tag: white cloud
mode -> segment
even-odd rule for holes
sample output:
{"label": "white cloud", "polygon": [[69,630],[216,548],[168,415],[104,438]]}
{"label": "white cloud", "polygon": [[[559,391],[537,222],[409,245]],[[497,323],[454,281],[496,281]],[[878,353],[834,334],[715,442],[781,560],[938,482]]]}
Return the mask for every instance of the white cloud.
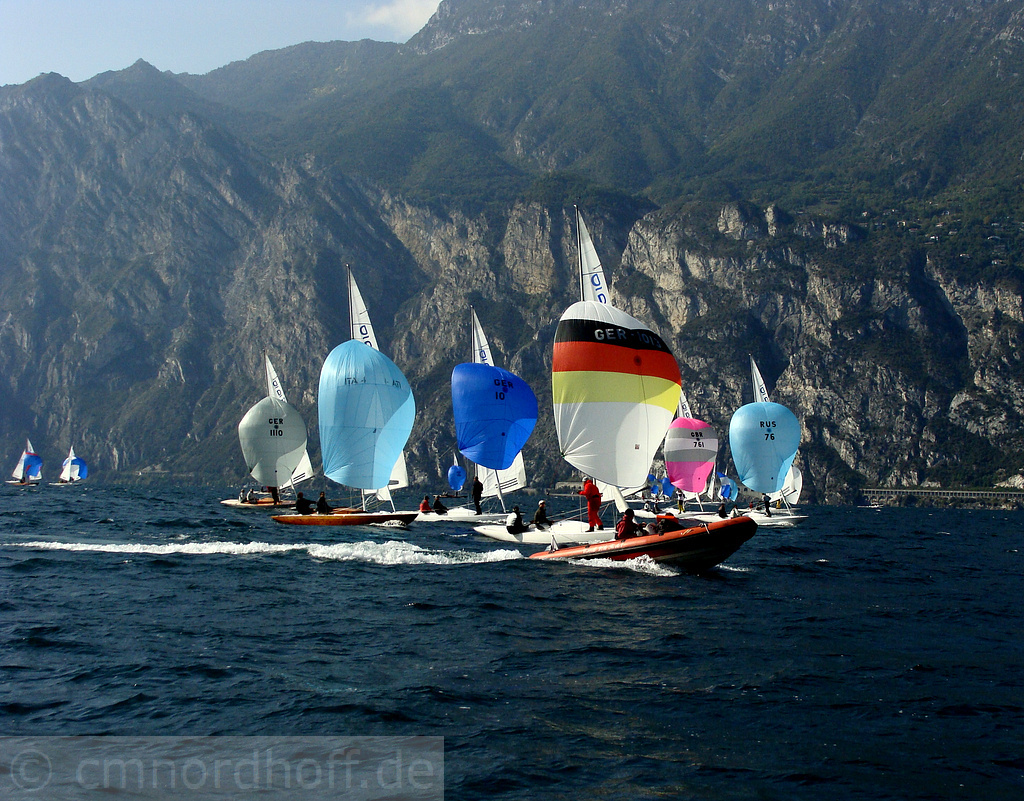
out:
{"label": "white cloud", "polygon": [[437,9],[439,4],[439,0],[392,0],[392,2],[381,4],[372,3],[367,6],[363,14],[365,21],[370,24],[394,30],[398,37],[403,39],[410,37],[421,29]]}

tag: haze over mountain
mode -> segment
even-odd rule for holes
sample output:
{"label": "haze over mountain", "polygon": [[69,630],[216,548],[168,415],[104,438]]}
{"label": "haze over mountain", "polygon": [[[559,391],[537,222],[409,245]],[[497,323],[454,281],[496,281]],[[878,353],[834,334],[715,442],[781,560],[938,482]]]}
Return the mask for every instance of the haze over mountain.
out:
{"label": "haze over mountain", "polygon": [[13,462],[27,434],[52,465],[72,442],[99,475],[123,481],[140,473],[203,481],[243,478],[234,425],[261,391],[260,358],[268,348],[293,403],[305,414],[316,453],[315,387],[322,359],[347,333],[343,264],[351,263],[386,351],[411,378],[419,412],[409,449],[414,481],[437,488],[455,448],[447,382],[453,365],[469,358],[468,305],[474,306],[504,366],[528,379],[541,401],[541,420],[524,453],[537,486],[572,476],[556,449],[547,387],[554,324],[576,293],[572,204],[580,204],[604,261],[616,305],[653,325],[674,348],[695,413],[725,431],[731,411],[750,397],[747,354],[755,355],[776,400],[790,406],[805,425],[799,463],[813,499],[849,497],[864,483],[991,485],[1021,472],[1021,384],[1024,120],[1024,2],[964,1],[547,0],[540,2],[445,0],[427,26],[405,45],[370,42],[309,44],[268,52],[201,76],[164,74],[144,63],[76,85],[54,74],[0,92],[0,384],[6,397],[0,432]]}

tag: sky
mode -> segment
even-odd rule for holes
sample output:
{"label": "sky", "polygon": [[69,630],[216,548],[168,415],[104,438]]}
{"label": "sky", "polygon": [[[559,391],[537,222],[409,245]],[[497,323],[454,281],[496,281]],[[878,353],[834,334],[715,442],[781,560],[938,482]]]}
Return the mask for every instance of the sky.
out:
{"label": "sky", "polygon": [[56,72],[78,83],[105,71],[125,69],[140,58],[162,71],[202,74],[265,50],[277,49],[308,41],[358,40],[368,38],[380,41],[404,42],[422,28],[437,8],[440,0],[0,0],[0,85],[25,83],[41,73]]}

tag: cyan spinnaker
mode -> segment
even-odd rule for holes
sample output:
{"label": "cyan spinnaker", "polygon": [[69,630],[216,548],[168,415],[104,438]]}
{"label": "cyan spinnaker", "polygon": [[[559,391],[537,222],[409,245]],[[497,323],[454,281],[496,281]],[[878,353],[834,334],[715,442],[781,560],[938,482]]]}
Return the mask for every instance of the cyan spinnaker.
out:
{"label": "cyan spinnaker", "polygon": [[705,491],[708,479],[714,467],[718,449],[718,437],[714,428],[704,421],[687,417],[679,417],[672,421],[665,439],[664,452],[668,477],[674,486],[685,492],[698,494]]}
{"label": "cyan spinnaker", "polygon": [[611,305],[583,300],[570,306],[562,316],[556,330],[552,367],[553,410],[560,449],[565,460],[586,475],[616,487],[644,486],[651,464],[676,411],[681,391],[679,367],[664,341],[646,325]]}
{"label": "cyan spinnaker", "polygon": [[477,464],[495,470],[503,470],[509,468],[533,431],[538,415],[537,398],[525,381],[511,373],[492,365],[476,363],[462,363],[454,368],[451,380],[452,401],[458,447],[463,455]]}
{"label": "cyan spinnaker", "polygon": [[770,402],[755,402],[741,407],[734,414],[729,425],[729,437],[733,460],[740,481],[751,490],[762,493],[772,493],[781,490],[800,443],[800,424],[794,414],[782,404]]}
{"label": "cyan spinnaker", "polygon": [[735,501],[737,496],[738,486],[734,480],[721,473],[717,473],[719,480],[719,485],[718,498],[725,500],[730,500]]}
{"label": "cyan spinnaker", "polygon": [[397,366],[381,352],[357,340],[348,340],[332,350],[322,367],[318,395],[318,413],[324,474],[335,482],[358,489],[375,490],[388,486],[390,475],[410,435],[415,415],[415,403],[407,380]]}

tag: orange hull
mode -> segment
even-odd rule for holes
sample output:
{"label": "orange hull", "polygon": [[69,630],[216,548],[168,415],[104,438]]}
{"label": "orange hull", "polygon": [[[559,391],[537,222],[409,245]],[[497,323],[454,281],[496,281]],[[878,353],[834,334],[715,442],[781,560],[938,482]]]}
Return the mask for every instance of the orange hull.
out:
{"label": "orange hull", "polygon": [[741,517],[702,524],[658,535],[646,535],[632,538],[564,547],[554,551],[544,551],[530,556],[536,559],[591,559],[600,558],[622,561],[646,555],[659,563],[672,564],[693,572],[705,570],[718,564],[731,555],[756,533],[757,525],[750,517]]}
{"label": "orange hull", "polygon": [[357,509],[339,508],[328,514],[311,514],[305,515],[295,514],[271,516],[276,522],[296,525],[319,526],[366,525],[379,522],[398,521],[407,524],[417,518],[418,512],[369,512]]}

